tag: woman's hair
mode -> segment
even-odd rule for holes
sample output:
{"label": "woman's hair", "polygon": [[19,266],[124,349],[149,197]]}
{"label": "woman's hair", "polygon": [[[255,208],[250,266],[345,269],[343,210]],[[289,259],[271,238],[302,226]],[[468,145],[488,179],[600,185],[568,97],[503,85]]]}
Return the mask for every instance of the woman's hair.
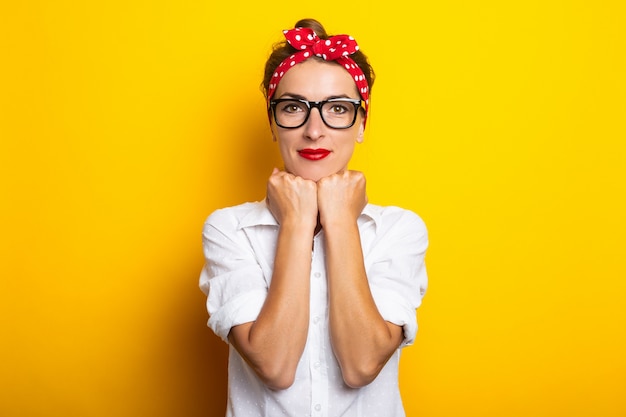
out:
{"label": "woman's hair", "polygon": [[[273,50],[265,65],[264,77],[262,85],[262,90],[266,98],[271,80],[275,70],[281,63],[284,60],[298,51],[294,48],[285,40],[274,45]],[[369,89],[371,91],[375,78],[375,73],[366,56],[360,49],[349,57],[361,68],[361,69],[368,83]],[[327,39],[330,37],[320,22],[314,19],[301,19],[293,26],[296,28],[300,27],[312,29],[320,39]],[[312,57],[312,59],[322,60],[322,58]]]}

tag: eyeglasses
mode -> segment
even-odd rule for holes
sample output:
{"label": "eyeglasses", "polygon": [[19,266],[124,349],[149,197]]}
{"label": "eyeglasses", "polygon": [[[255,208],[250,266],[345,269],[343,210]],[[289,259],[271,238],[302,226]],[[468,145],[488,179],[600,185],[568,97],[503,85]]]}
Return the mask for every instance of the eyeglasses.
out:
{"label": "eyeglasses", "polygon": [[283,128],[292,129],[298,128],[304,125],[307,121],[310,115],[312,108],[317,108],[325,125],[331,128],[338,129],[346,129],[352,127],[356,120],[358,110],[361,106],[362,100],[357,99],[337,98],[327,100],[314,102],[301,99],[279,99],[270,101],[270,107],[274,115],[274,119],[277,125]]}

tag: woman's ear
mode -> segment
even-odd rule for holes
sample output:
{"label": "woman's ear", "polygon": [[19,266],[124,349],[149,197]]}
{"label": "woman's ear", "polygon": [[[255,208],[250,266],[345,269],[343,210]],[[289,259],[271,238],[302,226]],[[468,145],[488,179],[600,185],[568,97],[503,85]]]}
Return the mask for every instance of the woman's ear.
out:
{"label": "woman's ear", "polygon": [[364,133],[365,125],[364,121],[361,121],[359,126],[359,130],[356,141],[358,142],[356,143],[362,143],[364,140]]}

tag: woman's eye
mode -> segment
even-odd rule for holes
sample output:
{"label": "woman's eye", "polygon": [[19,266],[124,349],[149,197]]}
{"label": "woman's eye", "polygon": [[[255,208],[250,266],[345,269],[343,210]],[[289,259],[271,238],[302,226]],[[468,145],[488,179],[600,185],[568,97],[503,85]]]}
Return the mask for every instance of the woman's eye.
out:
{"label": "woman's eye", "polygon": [[330,108],[331,113],[338,114],[342,114],[348,111],[347,107],[343,105],[335,104]]}
{"label": "woman's eye", "polygon": [[289,104],[285,104],[283,107],[282,111],[288,113],[296,113],[302,111],[302,106],[295,104],[291,103]]}

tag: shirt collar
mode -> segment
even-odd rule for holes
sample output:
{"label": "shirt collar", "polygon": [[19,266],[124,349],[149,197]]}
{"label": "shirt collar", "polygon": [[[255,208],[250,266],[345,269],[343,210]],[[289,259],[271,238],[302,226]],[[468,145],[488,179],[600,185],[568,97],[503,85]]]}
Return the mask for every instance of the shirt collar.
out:
{"label": "shirt collar", "polygon": [[248,227],[259,226],[263,225],[278,226],[278,223],[272,214],[267,206],[265,198],[263,201],[258,202],[254,203],[254,207],[240,220],[238,228],[241,229]]}
{"label": "shirt collar", "polygon": [[363,226],[371,222],[374,224],[374,227],[378,227],[382,216],[381,208],[382,207],[370,204],[367,204],[363,210],[358,220],[359,226]]}
{"label": "shirt collar", "polygon": [[[279,225],[267,206],[266,200],[255,202],[253,209],[248,212],[239,222],[239,229],[250,227],[266,225],[273,226],[277,226]],[[373,222],[375,227],[378,226],[382,215],[381,211],[381,207],[371,204],[367,204],[363,210],[358,220],[359,226],[362,226],[371,222]]]}

